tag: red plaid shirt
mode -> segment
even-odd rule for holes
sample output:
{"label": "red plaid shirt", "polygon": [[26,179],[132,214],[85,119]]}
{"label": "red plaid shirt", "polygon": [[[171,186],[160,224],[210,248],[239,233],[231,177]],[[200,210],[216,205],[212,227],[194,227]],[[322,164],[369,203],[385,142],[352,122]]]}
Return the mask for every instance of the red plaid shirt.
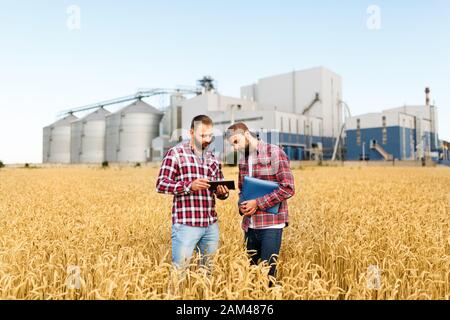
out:
{"label": "red plaid shirt", "polygon": [[223,180],[223,175],[220,162],[215,157],[212,152],[205,152],[202,158],[195,154],[189,142],[182,142],[169,150],[163,160],[156,186],[157,192],[161,193],[174,195],[172,211],[172,224],[176,223],[198,227],[206,227],[217,222],[217,214],[215,210],[215,197],[214,193],[208,190],[191,191],[191,185],[194,180],[201,178],[207,179],[211,181],[219,180]]}
{"label": "red plaid shirt", "polygon": [[[258,208],[253,217],[243,217],[242,228],[247,232],[251,218],[255,229],[259,229],[270,226],[285,223],[288,225],[288,209],[287,200],[295,194],[294,179],[290,167],[289,159],[282,149],[275,145],[259,141],[256,153],[252,153],[252,158],[253,168],[252,177],[265,180],[274,181],[279,184],[279,188],[273,192],[262,197],[256,199]],[[248,176],[249,172],[248,160],[246,157],[242,157],[239,162],[239,180],[238,187],[241,192],[244,176]],[[276,214],[265,212],[264,209],[272,207],[280,202],[279,212]]]}

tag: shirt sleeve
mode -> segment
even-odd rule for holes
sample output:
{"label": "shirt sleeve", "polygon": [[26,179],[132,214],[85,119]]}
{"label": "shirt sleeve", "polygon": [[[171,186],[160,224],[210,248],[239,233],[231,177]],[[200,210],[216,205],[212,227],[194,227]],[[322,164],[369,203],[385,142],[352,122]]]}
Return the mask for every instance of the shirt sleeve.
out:
{"label": "shirt sleeve", "polygon": [[176,179],[179,174],[179,165],[178,160],[175,153],[172,148],[166,155],[163,160],[160,170],[156,185],[156,189],[158,193],[178,195],[186,194],[190,194],[190,189],[192,182],[176,181]]}
{"label": "shirt sleeve", "polygon": [[274,153],[278,156],[272,159],[272,166],[275,166],[277,169],[276,175],[276,179],[279,185],[279,188],[271,193],[264,196],[256,199],[257,205],[262,210],[272,207],[279,203],[284,201],[292,197],[295,193],[294,179],[290,166],[289,160],[286,154],[280,148]]}
{"label": "shirt sleeve", "polygon": [[222,169],[222,164],[219,160],[218,163],[218,180],[224,180],[224,177]]}

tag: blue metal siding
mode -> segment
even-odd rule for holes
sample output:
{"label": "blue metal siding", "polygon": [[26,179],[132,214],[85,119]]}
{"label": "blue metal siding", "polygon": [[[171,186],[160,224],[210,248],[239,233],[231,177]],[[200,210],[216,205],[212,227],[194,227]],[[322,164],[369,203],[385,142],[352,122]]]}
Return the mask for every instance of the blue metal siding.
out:
{"label": "blue metal siding", "polygon": [[431,133],[429,132],[425,132],[421,138],[421,141],[418,142],[421,143],[423,142],[424,149],[425,151],[432,147],[431,138]]}
{"label": "blue metal siding", "polygon": [[[431,144],[431,151],[438,151],[439,147],[439,146],[440,145],[436,144],[436,140],[435,139],[437,135],[436,133],[428,133],[430,134]],[[439,140],[438,141],[438,136],[437,139],[437,144]]]}
{"label": "blue metal siding", "polygon": [[291,146],[284,146],[283,149],[286,154],[291,161],[294,160],[299,160],[295,158],[298,156],[297,155],[296,152],[296,148]]}
{"label": "blue metal siding", "polygon": [[360,158],[359,153],[360,155],[360,147],[357,143],[357,130],[347,130],[346,133],[346,154],[345,158],[348,160],[359,160]]}
{"label": "blue metal siding", "polygon": [[331,137],[323,137],[322,142],[323,143],[324,153],[323,158],[326,160],[328,160],[332,158],[333,150],[334,152],[334,147],[336,139]]}
{"label": "blue metal siding", "polygon": [[297,160],[303,160],[304,156],[304,149],[303,147],[299,147],[297,150],[298,154],[297,155]]}
{"label": "blue metal siding", "polygon": [[296,134],[286,133],[269,132],[260,134],[260,138],[267,142],[283,146],[283,149],[287,155],[291,160],[301,160],[305,158],[305,153],[304,148],[298,145],[309,145],[309,143],[321,143],[324,149],[324,159],[331,159],[333,151],[335,139],[330,137],[308,136]]}
{"label": "blue metal siding", "polygon": [[287,155],[291,160],[301,160],[305,159],[305,153],[304,149],[301,145],[307,146],[314,143],[322,143],[324,150],[323,159],[331,159],[334,147],[335,139],[330,137],[308,136],[298,134],[271,132],[260,132],[260,138],[266,142],[276,144],[283,147],[283,149]]}
{"label": "blue metal siding", "polygon": [[[404,160],[411,159],[417,151],[417,145],[422,141],[416,141],[416,130],[397,126],[393,127],[387,127],[387,144],[382,144],[382,127],[376,128],[361,129],[361,146],[356,145],[357,130],[346,130],[347,137],[346,141],[347,145],[347,149],[346,158],[349,160],[359,160],[362,155],[362,144],[365,143],[365,154],[369,156],[370,160],[383,160],[383,158],[376,150],[370,150],[370,141],[375,140],[389,153],[393,155],[395,159]],[[425,132],[423,138],[425,150],[426,150],[430,147],[433,152],[434,133]],[[405,154],[403,154],[403,146],[405,149]],[[405,138],[403,142],[403,137]]]}
{"label": "blue metal siding", "polygon": [[396,126],[392,127],[387,127],[387,143],[383,145],[382,132],[382,128],[369,128],[360,130],[361,136],[361,145],[357,145],[357,130],[347,130],[347,148],[346,159],[351,160],[361,160],[363,144],[365,149],[365,155],[369,157],[370,160],[384,160],[381,154],[380,154],[375,150],[370,150],[370,144],[372,140],[376,140],[379,145],[387,152],[397,159],[401,159],[401,151],[400,126]]}

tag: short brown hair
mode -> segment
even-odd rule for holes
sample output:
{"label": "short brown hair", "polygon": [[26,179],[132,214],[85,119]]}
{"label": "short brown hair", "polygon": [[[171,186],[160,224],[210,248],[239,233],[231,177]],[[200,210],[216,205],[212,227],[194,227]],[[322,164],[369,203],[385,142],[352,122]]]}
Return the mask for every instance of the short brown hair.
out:
{"label": "short brown hair", "polygon": [[199,115],[195,117],[194,117],[191,122],[191,129],[194,129],[196,123],[200,122],[204,125],[209,125],[207,126],[213,125],[213,122],[211,118],[205,115]]}
{"label": "short brown hair", "polygon": [[225,134],[226,138],[228,139],[232,136],[239,133],[244,134],[244,133],[249,131],[249,130],[246,124],[241,122],[240,122],[232,125],[228,128]]}

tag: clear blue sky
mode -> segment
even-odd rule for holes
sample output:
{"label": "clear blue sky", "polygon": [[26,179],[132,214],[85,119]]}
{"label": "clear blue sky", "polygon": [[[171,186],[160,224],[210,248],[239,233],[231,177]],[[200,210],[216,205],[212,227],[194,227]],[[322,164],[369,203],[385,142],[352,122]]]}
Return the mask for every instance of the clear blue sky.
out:
{"label": "clear blue sky", "polygon": [[[26,162],[40,162],[42,158],[42,128],[54,121],[58,111],[132,93],[143,87],[173,87],[179,85],[194,85],[196,80],[208,73],[217,79],[220,93],[239,97],[239,86],[255,82],[260,77],[323,65],[343,76],[344,98],[355,114],[377,111],[406,104],[424,104],[424,87],[430,86],[439,111],[440,138],[450,139],[450,39],[450,4],[449,0],[343,1],[137,1],[58,1],[54,0],[28,1],[0,1],[0,159],[7,163]],[[377,5],[381,10],[381,30],[370,30],[367,25],[369,5]],[[67,8],[76,4],[81,10],[81,30],[69,30]]]}

